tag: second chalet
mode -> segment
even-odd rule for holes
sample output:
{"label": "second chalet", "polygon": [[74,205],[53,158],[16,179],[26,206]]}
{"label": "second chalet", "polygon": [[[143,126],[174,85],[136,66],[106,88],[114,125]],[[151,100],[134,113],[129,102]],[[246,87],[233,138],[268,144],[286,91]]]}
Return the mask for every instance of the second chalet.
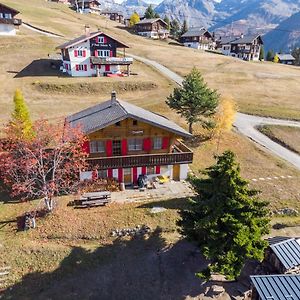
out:
{"label": "second chalet", "polygon": [[16,19],[15,16],[20,12],[16,10],[1,3],[0,4],[0,35],[7,35],[11,36],[16,35],[16,30],[22,23],[21,19]]}
{"label": "second chalet", "polygon": [[144,19],[135,24],[135,30],[137,34],[142,36],[154,39],[165,39],[169,37],[168,23],[164,22],[161,18],[157,18],[155,19]]}
{"label": "second chalet", "polygon": [[181,41],[184,45],[184,46],[196,49],[209,50],[214,50],[215,46],[214,39],[213,35],[207,30],[203,27],[199,28],[193,27],[195,28],[191,28],[185,33],[181,36]]}
{"label": "second chalet", "polygon": [[[90,33],[88,28],[86,28],[86,34],[65,43],[57,47],[61,52],[63,66],[62,67],[64,72],[71,76],[80,76],[84,77],[99,76],[117,76],[130,75],[130,66],[133,62],[133,58],[126,57],[125,50],[128,46],[101,31]],[[123,56],[117,56],[117,49],[123,49]]]}
{"label": "second chalet", "polygon": [[89,141],[84,145],[84,149],[89,155],[88,161],[90,169],[81,173],[81,180],[93,178],[93,172],[97,171],[97,178],[115,178],[121,183],[128,185],[136,184],[140,175],[147,175],[149,180],[160,175],[167,176],[174,180],[183,180],[187,178],[188,170],[188,164],[192,163],[193,159],[193,154],[191,150],[181,142],[182,139],[192,137],[189,133],[175,123],[162,116],[146,110],[124,101],[118,100],[114,91],[110,100],[86,109],[82,111],[69,116],[66,120],[72,127],[81,126],[84,134],[88,136]]}

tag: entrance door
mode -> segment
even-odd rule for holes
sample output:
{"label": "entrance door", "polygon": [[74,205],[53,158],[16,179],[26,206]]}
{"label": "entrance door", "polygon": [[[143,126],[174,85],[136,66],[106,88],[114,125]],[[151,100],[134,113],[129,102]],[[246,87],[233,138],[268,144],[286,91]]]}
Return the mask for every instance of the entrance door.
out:
{"label": "entrance door", "polygon": [[121,147],[121,141],[119,140],[113,140],[112,144],[113,152],[113,156],[121,156],[122,152]]}
{"label": "entrance door", "polygon": [[125,168],[124,171],[124,181],[125,185],[133,184],[132,183],[132,175],[131,168]]}
{"label": "entrance door", "polygon": [[178,181],[180,181],[180,165],[174,165],[173,168],[173,180]]}
{"label": "entrance door", "polygon": [[109,72],[110,70],[110,65],[105,65],[105,72]]}

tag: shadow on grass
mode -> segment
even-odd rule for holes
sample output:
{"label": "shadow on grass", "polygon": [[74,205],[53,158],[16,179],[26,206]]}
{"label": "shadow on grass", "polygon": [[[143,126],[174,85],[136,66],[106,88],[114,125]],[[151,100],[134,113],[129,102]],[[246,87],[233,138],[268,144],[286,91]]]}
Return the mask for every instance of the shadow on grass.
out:
{"label": "shadow on grass", "polygon": [[130,239],[116,239],[111,245],[101,246],[92,252],[80,247],[73,247],[69,256],[63,259],[58,269],[50,273],[35,272],[24,276],[21,282],[12,286],[3,293],[2,299],[123,299],[165,299],[184,299],[187,295],[195,296],[201,293],[203,289],[200,279],[196,278],[194,274],[208,265],[194,245],[183,240],[169,247],[161,234],[162,229],[158,228],[147,237],[142,236]]}
{"label": "shadow on grass", "polygon": [[[33,61],[27,66],[22,70],[15,75],[14,78],[31,77],[52,76],[63,76],[61,72],[59,70],[61,64],[61,60],[47,59],[39,59]],[[12,71],[7,71],[10,72]]]}
{"label": "shadow on grass", "polygon": [[190,204],[189,205],[188,199],[193,197],[190,197],[186,198],[178,198],[166,200],[150,202],[144,203],[137,208],[145,208],[162,207],[168,209],[172,209],[181,210],[189,208]]}

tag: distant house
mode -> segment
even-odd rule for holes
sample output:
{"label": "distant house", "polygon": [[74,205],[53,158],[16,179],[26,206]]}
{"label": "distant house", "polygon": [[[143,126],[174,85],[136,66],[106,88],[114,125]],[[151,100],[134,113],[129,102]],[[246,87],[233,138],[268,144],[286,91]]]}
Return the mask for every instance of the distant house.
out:
{"label": "distant house", "polygon": [[[123,74],[121,69],[122,65],[127,67],[126,74],[130,75],[130,66],[133,62],[133,58],[126,57],[125,50],[128,46],[112,37],[100,31],[89,33],[89,29],[86,27],[86,33],[79,37],[65,43],[57,47],[61,52],[63,67],[63,71],[71,76],[81,76],[85,77],[105,75],[114,74],[119,75]],[[123,48],[123,57],[117,57],[117,48]]]}
{"label": "distant house", "polygon": [[252,284],[252,300],[300,300],[300,275],[259,275],[257,276],[250,276]]}
{"label": "distant house", "polygon": [[90,140],[83,145],[83,149],[89,154],[88,160],[89,168],[80,174],[81,180],[93,178],[93,171],[97,171],[98,178],[115,178],[121,183],[125,183],[125,185],[136,185],[139,175],[147,175],[149,180],[160,175],[168,176],[174,180],[183,180],[187,178],[188,170],[188,164],[192,163],[193,157],[192,151],[181,142],[182,138],[187,138],[192,136],[188,132],[175,123],[162,116],[116,98],[116,92],[112,92],[110,100],[91,107],[67,117],[66,121],[73,127],[80,126]]}
{"label": "distant house", "polygon": [[164,39],[168,38],[169,35],[168,24],[161,19],[159,18],[155,18],[157,19],[144,19],[135,24],[135,30],[137,34],[142,36],[154,39]]}
{"label": "distant house", "polygon": [[16,10],[1,3],[0,4],[0,35],[7,35],[11,36],[16,35],[16,28],[18,28],[22,24],[22,20],[20,19],[16,19],[15,16],[20,12]]}
{"label": "distant house", "polygon": [[248,61],[258,61],[260,53],[261,46],[263,45],[263,41],[260,35],[242,35],[239,37],[229,37],[221,38],[217,43],[217,48],[221,50],[221,52],[225,55],[234,57]]}
{"label": "distant house", "polygon": [[293,65],[295,61],[295,58],[290,54],[276,54],[276,55],[278,58],[278,63],[290,65]]}
{"label": "distant house", "polygon": [[207,50],[211,50],[215,48],[215,44],[213,35],[203,27],[199,28],[193,27],[195,28],[191,28],[185,33],[181,36],[181,41],[184,45],[184,46],[193,48],[198,49]]}
{"label": "distant house", "polygon": [[78,0],[76,6],[76,1],[73,1],[73,7],[76,11],[77,9],[77,4],[79,12],[84,13],[91,13],[100,14],[100,10],[101,3],[97,0]]}
{"label": "distant house", "polygon": [[265,254],[265,258],[263,264],[270,274],[271,273],[283,274],[300,273],[300,239],[292,238],[288,238],[280,237],[282,238],[275,237],[277,238],[272,238],[268,240],[269,244]]}
{"label": "distant house", "polygon": [[101,15],[105,16],[111,20],[114,21],[121,23],[125,22],[124,21],[124,16],[122,12],[110,11],[103,11],[102,10]]}

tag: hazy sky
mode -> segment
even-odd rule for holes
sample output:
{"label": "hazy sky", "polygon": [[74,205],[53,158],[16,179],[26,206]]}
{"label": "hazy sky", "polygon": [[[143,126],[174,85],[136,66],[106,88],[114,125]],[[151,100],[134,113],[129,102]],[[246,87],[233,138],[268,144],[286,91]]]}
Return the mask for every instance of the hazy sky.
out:
{"label": "hazy sky", "polygon": [[[148,3],[158,4],[164,0],[143,0]],[[115,0],[115,2],[120,3],[121,3],[125,0]]]}

